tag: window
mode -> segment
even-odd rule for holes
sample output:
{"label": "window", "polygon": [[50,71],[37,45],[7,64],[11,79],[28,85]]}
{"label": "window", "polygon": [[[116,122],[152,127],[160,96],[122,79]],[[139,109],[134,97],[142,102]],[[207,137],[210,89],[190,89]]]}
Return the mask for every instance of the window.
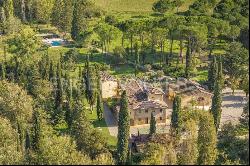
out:
{"label": "window", "polygon": [[163,113],[163,109],[160,109],[160,113]]}
{"label": "window", "polygon": [[161,116],[160,118],[161,122],[163,118]]}
{"label": "window", "polygon": [[145,110],[145,113],[148,113],[148,110]]}

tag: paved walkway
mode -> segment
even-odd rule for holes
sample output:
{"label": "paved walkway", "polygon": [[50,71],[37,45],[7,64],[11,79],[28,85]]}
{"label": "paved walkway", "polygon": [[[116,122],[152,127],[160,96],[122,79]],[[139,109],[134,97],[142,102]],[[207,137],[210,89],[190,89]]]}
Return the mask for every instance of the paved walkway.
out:
{"label": "paved walkway", "polygon": [[105,121],[107,125],[111,136],[117,136],[118,130],[117,123],[114,116],[111,111],[107,105],[108,104],[104,104],[104,115]]}
{"label": "paved walkway", "polygon": [[229,88],[227,88],[223,90],[223,97],[222,110],[221,125],[230,121],[233,123],[238,123],[238,120],[241,116],[243,112],[243,108],[244,108],[249,98],[244,97],[246,96],[244,92],[241,90],[237,90],[236,89],[234,97],[232,94],[232,90]]}

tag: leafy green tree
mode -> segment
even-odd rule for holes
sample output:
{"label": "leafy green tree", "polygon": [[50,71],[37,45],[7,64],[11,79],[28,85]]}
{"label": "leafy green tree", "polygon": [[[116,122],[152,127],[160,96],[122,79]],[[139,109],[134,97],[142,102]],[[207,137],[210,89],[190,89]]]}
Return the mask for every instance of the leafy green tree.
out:
{"label": "leafy green tree", "polygon": [[66,33],[71,31],[72,25],[74,1],[68,0],[55,0],[54,5],[52,12],[52,21],[53,25],[54,25],[59,28],[59,30]]}
{"label": "leafy green tree", "polygon": [[20,124],[24,125],[32,119],[32,114],[33,108],[32,103],[33,105],[33,101],[32,97],[27,94],[27,92],[17,85],[13,83],[11,83],[4,81],[0,81],[0,99],[1,97],[0,104],[0,115],[10,120],[13,125],[14,126],[15,126],[17,121],[21,123]]}
{"label": "leafy green tree", "polygon": [[5,14],[5,16],[7,20],[12,17],[14,16],[13,0],[4,0],[2,3]]}
{"label": "leafy green tree", "polygon": [[[248,138],[240,137],[242,138],[238,137],[243,133],[239,132],[239,126],[234,125],[231,123],[227,123],[222,126],[221,130],[218,134],[219,138],[218,145],[218,149],[220,153],[218,156],[217,164],[218,163],[219,164],[228,162],[242,164],[248,164],[249,162],[249,151],[248,146],[249,148],[249,142]],[[246,135],[250,134],[249,133],[249,130],[248,130],[241,136]]]}
{"label": "leafy green tree", "polygon": [[247,74],[248,75],[244,77],[240,85],[241,88],[241,90],[242,88],[245,93],[247,97],[249,94],[249,75]]}
{"label": "leafy green tree", "polygon": [[125,164],[127,160],[128,150],[129,129],[130,129],[130,120],[128,106],[128,102],[126,93],[125,90],[122,94],[120,103],[120,107],[118,125],[118,134],[117,151],[117,163],[120,164]]}
{"label": "leafy green tree", "polygon": [[243,47],[241,43],[233,42],[234,43],[230,43],[226,49],[226,53],[224,57],[223,55],[223,64],[225,72],[225,74],[229,76],[229,79],[233,93],[236,88],[238,88],[239,84],[239,79],[245,77],[248,72],[249,61],[248,50],[244,48]]}
{"label": "leafy green tree", "polygon": [[11,124],[10,121],[1,117],[0,118],[0,152],[1,156],[0,159],[0,163],[1,165],[22,164],[23,156],[21,151],[17,151],[19,145],[17,143],[17,131],[14,129],[13,129]]}
{"label": "leafy green tree", "polygon": [[21,57],[28,57],[33,55],[41,45],[41,41],[36,36],[36,34],[33,29],[27,27],[23,29],[18,32],[20,33],[15,34],[15,36],[7,41],[11,53],[14,53]]}
{"label": "leafy green tree", "polygon": [[171,129],[174,135],[176,135],[176,136],[180,134],[181,120],[180,121],[181,115],[181,98],[178,96],[177,95],[174,99],[173,104],[173,108],[171,120]]}
{"label": "leafy green tree", "polygon": [[73,12],[73,17],[72,22],[71,35],[74,40],[80,40],[81,38],[80,34],[86,30],[87,30],[88,25],[87,20],[87,18],[91,18],[93,15],[94,11],[93,7],[93,3],[91,1],[87,0],[78,0],[80,1],[75,1],[73,7],[74,5]]}
{"label": "leafy green tree", "polygon": [[243,112],[239,120],[240,120],[240,127],[246,131],[249,132],[249,100],[248,102],[244,108]]}
{"label": "leafy green tree", "polygon": [[195,1],[189,8],[188,14],[191,15],[209,15],[209,16],[213,14],[213,10],[216,5],[218,1],[216,0],[197,0],[199,1]]}
{"label": "leafy green tree", "polygon": [[64,23],[63,22],[64,4],[65,6],[64,1],[65,0],[54,0],[54,3],[51,16],[51,20],[52,24],[58,28],[58,29],[62,30],[64,28],[62,28]]}
{"label": "leafy green tree", "polygon": [[107,144],[104,137],[96,130],[92,128],[90,123],[85,115],[82,104],[78,103],[75,106],[74,110],[72,127],[71,128],[71,132],[73,136],[76,141],[77,149],[87,154],[93,159],[104,152],[106,152],[106,144]]}
{"label": "leafy green tree", "polygon": [[153,112],[151,113],[150,126],[150,133],[149,134],[151,135],[156,134],[156,120],[154,114],[153,116]]}
{"label": "leafy green tree", "polygon": [[173,3],[176,8],[177,12],[176,10],[177,14],[179,12],[179,8],[184,4],[184,0],[174,0]]}
{"label": "leafy green tree", "polygon": [[160,0],[156,2],[153,4],[153,11],[162,13],[166,13],[166,12],[171,10],[175,7],[173,7],[173,3],[169,0]]}
{"label": "leafy green tree", "polygon": [[35,3],[33,5],[35,18],[38,22],[45,23],[49,23],[51,18],[51,15],[54,3],[54,0],[38,0],[40,1],[35,1]]}
{"label": "leafy green tree", "polygon": [[216,149],[217,142],[216,127],[215,129],[213,118],[209,113],[203,113],[200,118],[198,134],[198,150],[199,154],[197,162],[197,164],[201,165],[205,164],[212,165],[215,163],[217,156],[217,147]]}
{"label": "leafy green tree", "polygon": [[153,143],[148,143],[143,150],[143,155],[142,160],[140,164],[143,165],[164,165],[164,157],[165,157],[164,155],[165,151],[163,147],[159,144]]}
{"label": "leafy green tree", "polygon": [[198,153],[197,136],[198,138],[197,129],[197,122],[196,124],[195,120],[190,120],[185,123],[184,124],[184,130],[187,134],[186,138],[181,145],[182,149],[182,153],[179,154],[179,158],[178,161],[180,165],[193,165],[197,164]]}

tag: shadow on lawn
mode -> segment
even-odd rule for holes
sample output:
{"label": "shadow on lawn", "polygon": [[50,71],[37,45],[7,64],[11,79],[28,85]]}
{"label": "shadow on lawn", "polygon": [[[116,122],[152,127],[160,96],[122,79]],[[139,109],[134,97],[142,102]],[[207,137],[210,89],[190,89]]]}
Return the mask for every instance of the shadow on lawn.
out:
{"label": "shadow on lawn", "polygon": [[107,127],[105,120],[105,119],[100,120],[102,121],[97,120],[93,121],[93,125],[95,128],[98,127]]}

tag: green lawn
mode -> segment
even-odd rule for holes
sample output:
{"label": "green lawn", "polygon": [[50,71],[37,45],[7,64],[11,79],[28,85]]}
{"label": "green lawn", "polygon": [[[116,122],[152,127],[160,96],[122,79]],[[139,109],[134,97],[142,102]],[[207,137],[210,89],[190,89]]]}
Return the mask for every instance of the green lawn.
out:
{"label": "green lawn", "polygon": [[[154,12],[152,10],[153,3],[157,1],[158,0],[94,0],[95,4],[106,11],[115,13],[119,12],[126,13],[135,14],[150,13]],[[185,0],[184,4],[178,10],[182,12],[187,10],[188,8],[195,0]],[[177,10],[175,9],[172,11],[174,12]]]}
{"label": "green lawn", "polygon": [[97,114],[95,110],[92,114],[90,111],[87,111],[87,116],[88,118],[96,129],[102,133],[104,137],[106,137],[108,145],[112,148],[116,148],[115,147],[117,143],[117,138],[113,136],[110,135],[108,128],[106,124],[105,119],[102,119],[100,122],[97,118]]}

